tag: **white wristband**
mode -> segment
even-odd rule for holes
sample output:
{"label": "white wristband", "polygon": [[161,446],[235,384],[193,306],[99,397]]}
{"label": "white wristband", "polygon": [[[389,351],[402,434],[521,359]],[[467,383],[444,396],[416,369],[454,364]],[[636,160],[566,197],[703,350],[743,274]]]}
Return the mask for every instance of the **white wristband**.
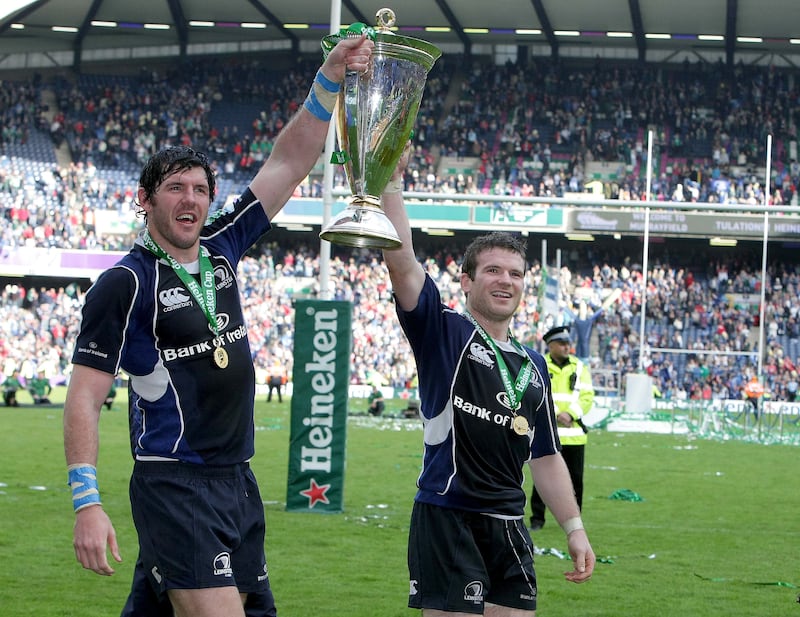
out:
{"label": "white wristband", "polygon": [[582,520],[580,516],[568,519],[561,524],[561,526],[566,535],[569,536],[573,532],[584,528]]}
{"label": "white wristband", "polygon": [[383,191],[383,194],[394,194],[401,193],[404,187],[404,183],[402,179],[394,179],[389,181]]}

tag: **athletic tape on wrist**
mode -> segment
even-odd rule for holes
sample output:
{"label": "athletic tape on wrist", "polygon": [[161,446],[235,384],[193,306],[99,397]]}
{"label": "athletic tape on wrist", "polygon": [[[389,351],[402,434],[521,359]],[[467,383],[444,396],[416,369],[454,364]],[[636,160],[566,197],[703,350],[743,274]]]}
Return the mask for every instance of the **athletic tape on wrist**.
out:
{"label": "athletic tape on wrist", "polygon": [[584,526],[581,517],[577,516],[566,520],[561,526],[566,535],[569,536],[573,532],[584,528]]}
{"label": "athletic tape on wrist", "polygon": [[340,88],[340,84],[331,80],[324,75],[320,68],[316,73],[314,81],[327,91],[335,94],[339,92]]}
{"label": "athletic tape on wrist", "polygon": [[401,193],[404,187],[402,179],[394,179],[389,181],[383,191],[383,194],[392,194]]}
{"label": "athletic tape on wrist", "polygon": [[95,467],[88,464],[73,464],[68,467],[68,483],[72,491],[72,496],[74,512],[78,512],[79,510],[88,506],[101,503],[99,492]]}
{"label": "athletic tape on wrist", "polygon": [[308,95],[304,103],[304,107],[317,118],[323,121],[329,121],[332,115],[336,102],[340,88],[339,84],[330,80],[323,74],[321,70],[318,70]]}

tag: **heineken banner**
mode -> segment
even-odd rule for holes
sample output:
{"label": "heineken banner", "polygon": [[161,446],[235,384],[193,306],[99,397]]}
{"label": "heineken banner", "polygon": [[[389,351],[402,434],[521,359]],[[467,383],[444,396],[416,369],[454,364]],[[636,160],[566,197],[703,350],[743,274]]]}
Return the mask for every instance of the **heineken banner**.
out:
{"label": "heineken banner", "polygon": [[298,300],[295,304],[295,318],[293,388],[286,507],[287,511],[324,512],[341,512],[343,508],[343,495],[348,394],[351,345],[351,303],[338,301]]}

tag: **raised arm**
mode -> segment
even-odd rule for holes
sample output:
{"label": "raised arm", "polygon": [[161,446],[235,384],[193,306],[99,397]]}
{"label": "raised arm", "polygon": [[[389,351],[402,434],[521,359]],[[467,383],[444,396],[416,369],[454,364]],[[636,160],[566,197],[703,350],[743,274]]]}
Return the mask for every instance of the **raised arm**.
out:
{"label": "raised arm", "polygon": [[367,69],[374,43],[363,35],[359,38],[344,39],[332,49],[318,72],[305,103],[280,133],[269,157],[251,182],[250,187],[260,202],[270,220],[281,210],[299,184],[308,174],[316,163],[324,148],[330,119],[338,90],[347,70],[363,71]]}
{"label": "raised arm", "polygon": [[403,187],[403,173],[407,165],[410,152],[410,142],[400,160],[391,179],[382,195],[382,209],[394,226],[402,243],[400,248],[383,250],[383,257],[389,271],[394,293],[399,306],[404,310],[410,310],[416,307],[425,279],[425,274],[421,264],[417,261],[412,241],[410,222],[406,211],[402,193]]}

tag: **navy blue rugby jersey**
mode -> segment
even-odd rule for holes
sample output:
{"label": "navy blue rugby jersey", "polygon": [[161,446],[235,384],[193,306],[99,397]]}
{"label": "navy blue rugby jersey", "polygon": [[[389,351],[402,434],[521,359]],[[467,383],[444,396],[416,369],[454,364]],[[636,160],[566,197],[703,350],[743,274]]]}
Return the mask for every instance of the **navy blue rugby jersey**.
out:
{"label": "navy blue rugby jersey", "polygon": [[[485,342],[470,320],[442,304],[438,290],[431,278],[427,277],[416,308],[408,313],[397,308],[400,321],[417,361],[422,415],[424,419],[424,453],[416,500],[441,506],[502,516],[519,517],[524,515],[526,496],[523,487],[525,463],[531,459],[555,453],[560,449],[548,372],[544,358],[532,349],[525,349],[535,366],[518,414],[524,415],[532,430],[526,435],[519,435],[510,427],[513,416],[493,351]],[[519,372],[525,358],[510,345],[498,345],[513,379]]]}
{"label": "navy blue rugby jersey", "polygon": [[[220,336],[217,341],[204,313],[169,264],[156,258],[139,240],[127,255],[100,276],[86,294],[80,330],[72,360],[76,364],[85,365],[115,375],[121,368],[130,376],[129,399],[130,438],[133,455],[137,460],[176,460],[198,464],[225,465],[247,461],[254,453],[254,416],[255,376],[236,276],[237,263],[253,243],[271,227],[259,201],[248,188],[232,208],[213,214],[202,229],[201,242],[209,251],[216,284],[216,319]],[[215,343],[222,345],[230,358],[226,369],[216,367],[212,358]]]}

